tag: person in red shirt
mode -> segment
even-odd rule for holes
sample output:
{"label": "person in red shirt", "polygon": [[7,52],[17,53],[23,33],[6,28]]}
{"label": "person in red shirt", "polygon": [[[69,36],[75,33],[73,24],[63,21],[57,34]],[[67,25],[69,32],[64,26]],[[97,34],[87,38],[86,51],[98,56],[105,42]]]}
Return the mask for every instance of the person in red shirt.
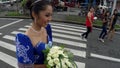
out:
{"label": "person in red shirt", "polygon": [[80,36],[82,36],[82,40],[83,38],[87,40],[88,35],[92,30],[92,26],[94,25],[92,25],[94,18],[94,9],[95,8],[91,7],[86,17],[86,23],[87,31]]}

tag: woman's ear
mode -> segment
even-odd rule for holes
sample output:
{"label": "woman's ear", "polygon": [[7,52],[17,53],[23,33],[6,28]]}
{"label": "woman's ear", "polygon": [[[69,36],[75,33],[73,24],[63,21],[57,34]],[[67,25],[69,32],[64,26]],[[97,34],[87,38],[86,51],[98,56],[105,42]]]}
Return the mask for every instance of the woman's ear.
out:
{"label": "woman's ear", "polygon": [[37,15],[33,12],[32,11],[32,15],[35,20],[37,17]]}

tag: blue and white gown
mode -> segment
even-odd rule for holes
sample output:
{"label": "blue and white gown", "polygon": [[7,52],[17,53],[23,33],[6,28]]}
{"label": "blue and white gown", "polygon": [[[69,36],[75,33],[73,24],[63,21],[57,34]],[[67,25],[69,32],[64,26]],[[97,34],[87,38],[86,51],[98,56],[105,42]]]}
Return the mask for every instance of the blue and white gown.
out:
{"label": "blue and white gown", "polygon": [[44,64],[44,55],[42,51],[46,49],[46,47],[49,47],[47,46],[52,47],[52,32],[50,24],[48,24],[46,28],[48,36],[47,41],[49,42],[46,44],[42,42],[40,42],[35,46],[33,46],[30,39],[27,35],[20,33],[19,32],[16,36],[15,43],[16,41],[16,54],[18,62],[18,67],[21,68],[33,68],[33,65],[36,64]]}

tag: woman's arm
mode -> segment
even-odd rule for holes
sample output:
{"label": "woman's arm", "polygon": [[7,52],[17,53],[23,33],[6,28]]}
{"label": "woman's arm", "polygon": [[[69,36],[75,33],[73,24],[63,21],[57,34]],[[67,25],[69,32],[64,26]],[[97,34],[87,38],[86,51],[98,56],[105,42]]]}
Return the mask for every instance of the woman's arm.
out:
{"label": "woman's arm", "polygon": [[34,52],[33,54],[34,50],[33,52],[33,47],[31,43],[29,38],[26,36],[22,34],[17,34],[16,37],[15,41],[16,43],[16,54],[18,62],[18,67],[21,68],[27,68],[28,67],[33,68],[34,60],[35,60],[34,57]]}

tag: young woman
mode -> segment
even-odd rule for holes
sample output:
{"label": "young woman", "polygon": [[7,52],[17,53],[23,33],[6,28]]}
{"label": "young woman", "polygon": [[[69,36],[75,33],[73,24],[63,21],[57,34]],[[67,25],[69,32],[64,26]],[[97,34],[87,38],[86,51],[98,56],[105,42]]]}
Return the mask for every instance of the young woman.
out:
{"label": "young woman", "polygon": [[105,14],[103,18],[103,21],[102,30],[99,36],[98,40],[102,41],[103,42],[104,42],[104,38],[107,34],[107,27],[109,19],[109,11],[105,12]]}
{"label": "young woman", "polygon": [[95,8],[91,7],[87,15],[86,19],[86,23],[87,31],[86,32],[82,34],[82,38],[83,38],[87,39],[88,35],[92,30],[92,25],[94,18],[94,9]]}
{"label": "young woman", "polygon": [[115,25],[117,21],[118,17],[118,13],[117,9],[115,9],[112,16],[110,24],[110,27],[108,33],[108,39],[111,40],[112,40],[113,36],[115,32]]}
{"label": "young woman", "polygon": [[30,13],[33,20],[31,27],[27,28],[29,29],[24,33],[26,34],[18,33],[16,36],[16,52],[18,63],[18,67],[21,68],[46,68],[46,66],[44,64],[44,55],[42,51],[48,47],[48,46],[51,47],[52,45],[52,33],[50,24],[48,24],[49,20],[50,22],[52,18],[52,12],[53,12],[51,4],[47,1],[43,0],[39,1],[41,0],[37,1],[35,1],[35,2],[31,4]]}

